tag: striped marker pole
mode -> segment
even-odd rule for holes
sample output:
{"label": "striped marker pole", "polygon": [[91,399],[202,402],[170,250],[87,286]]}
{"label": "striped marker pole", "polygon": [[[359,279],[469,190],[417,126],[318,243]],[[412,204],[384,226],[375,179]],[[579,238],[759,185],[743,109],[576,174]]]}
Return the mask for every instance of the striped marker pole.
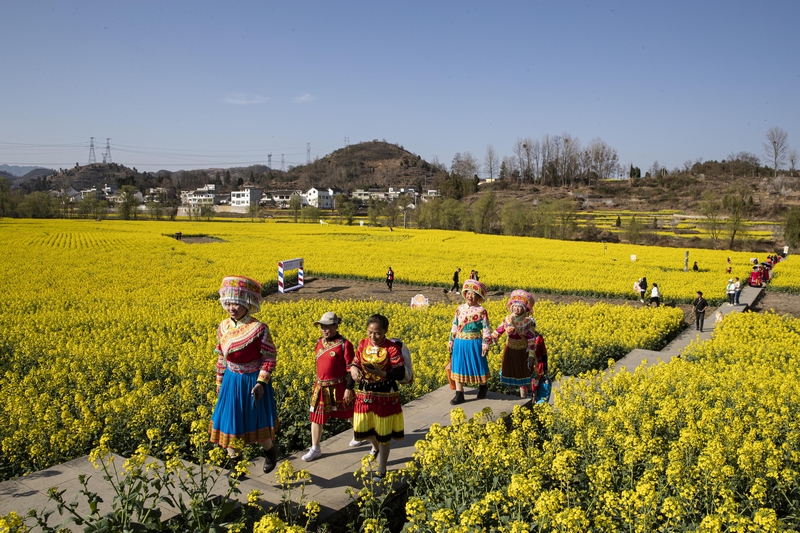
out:
{"label": "striped marker pole", "polygon": [[[303,258],[295,258],[297,259],[286,260],[278,262],[278,289],[280,293],[284,293],[301,288],[304,284],[304,262]],[[291,287],[285,287],[285,271],[296,269],[298,270],[298,284]]]}

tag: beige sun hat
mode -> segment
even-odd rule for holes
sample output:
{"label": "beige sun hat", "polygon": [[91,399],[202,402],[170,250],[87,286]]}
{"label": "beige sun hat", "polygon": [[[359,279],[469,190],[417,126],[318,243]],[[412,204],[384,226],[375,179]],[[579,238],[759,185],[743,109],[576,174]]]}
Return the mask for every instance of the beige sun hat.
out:
{"label": "beige sun hat", "polygon": [[323,325],[327,326],[340,324],[342,319],[333,312],[325,312],[320,319],[314,322],[314,325],[320,326]]}

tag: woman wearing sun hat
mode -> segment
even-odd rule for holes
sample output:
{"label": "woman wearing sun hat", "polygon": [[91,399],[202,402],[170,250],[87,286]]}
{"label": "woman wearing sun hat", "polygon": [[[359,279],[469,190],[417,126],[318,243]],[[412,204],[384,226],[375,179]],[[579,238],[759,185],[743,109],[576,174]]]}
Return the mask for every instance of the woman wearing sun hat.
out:
{"label": "woman wearing sun hat", "polygon": [[240,453],[234,446],[234,439],[242,441],[245,445],[258,443],[264,448],[266,455],[263,471],[267,473],[273,470],[277,462],[277,449],[273,442],[277,425],[277,409],[271,378],[276,362],[276,349],[267,326],[253,317],[253,313],[260,311],[261,295],[261,285],[255,280],[240,276],[229,276],[224,278],[219,292],[221,305],[230,316],[220,323],[217,334],[218,343],[214,351],[218,354],[217,369],[217,387],[218,397],[210,425],[210,440],[227,450],[230,457],[236,459]]}
{"label": "woman wearing sun hat", "polygon": [[[321,336],[315,346],[316,379],[312,390],[310,412],[312,446],[306,454],[300,458],[304,461],[312,461],[322,455],[321,442],[324,425],[330,418],[344,419],[352,421],[354,409],[353,402],[355,397],[353,380],[349,370],[354,358],[354,348],[351,342],[343,337],[339,332],[339,325],[342,319],[333,312],[327,311],[313,324],[320,327]],[[359,446],[363,442],[352,439],[349,446]]]}
{"label": "woman wearing sun hat", "polygon": [[490,373],[486,357],[491,339],[491,332],[487,312],[481,305],[486,296],[486,286],[478,280],[469,279],[463,284],[462,292],[465,302],[457,308],[452,324],[448,347],[451,357],[451,379],[455,382],[456,394],[450,403],[456,405],[465,402],[463,388],[464,384],[479,384],[478,399],[485,398],[487,392]]}
{"label": "woman wearing sun hat", "polygon": [[510,294],[507,306],[509,313],[491,335],[494,343],[506,332],[507,341],[504,349],[500,375],[500,382],[510,388],[508,392],[514,394],[518,392],[521,397],[527,397],[533,370],[533,359],[528,359],[534,357],[533,349],[536,337],[536,321],[529,316],[535,302],[533,296],[526,291],[518,289]]}

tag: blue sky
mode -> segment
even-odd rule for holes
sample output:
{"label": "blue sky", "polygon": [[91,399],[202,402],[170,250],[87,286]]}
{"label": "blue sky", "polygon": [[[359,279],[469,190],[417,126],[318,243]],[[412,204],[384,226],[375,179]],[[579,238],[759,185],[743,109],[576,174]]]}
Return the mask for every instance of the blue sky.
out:
{"label": "blue sky", "polygon": [[109,137],[114,162],[151,171],[266,164],[270,152],[273,166],[304,164],[308,142],[314,159],[350,143],[379,139],[399,144],[426,159],[450,163],[455,153],[469,151],[482,162],[488,143],[502,156],[511,155],[517,138],[569,133],[585,145],[598,136],[616,149],[622,163],[648,168],[657,160],[672,168],[694,159],[722,159],[732,152],[747,151],[762,156],[766,130],[776,125],[789,132],[789,145],[800,149],[800,1],[774,1],[414,2],[325,2],[49,1],[27,0],[0,3],[3,45],[0,49],[0,163],[68,167],[88,162],[90,137],[94,137],[97,161]]}

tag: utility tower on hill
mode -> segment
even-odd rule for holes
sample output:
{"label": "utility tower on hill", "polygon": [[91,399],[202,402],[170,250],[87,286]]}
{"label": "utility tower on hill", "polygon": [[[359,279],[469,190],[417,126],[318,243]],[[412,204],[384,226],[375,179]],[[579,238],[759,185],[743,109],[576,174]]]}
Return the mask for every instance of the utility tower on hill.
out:
{"label": "utility tower on hill", "polygon": [[272,164],[271,160],[272,158],[272,154],[270,153],[268,153],[268,166],[271,171],[272,169]]}
{"label": "utility tower on hill", "polygon": [[102,154],[102,158],[103,162],[104,163],[112,164],[110,145],[110,138],[107,138],[107,141],[106,146]]}
{"label": "utility tower on hill", "polygon": [[311,161],[311,145],[309,141],[307,144],[307,155],[306,164],[309,164]]}
{"label": "utility tower on hill", "polygon": [[96,158],[94,148],[94,137],[90,137],[90,142],[89,157],[88,164],[91,165],[96,163]]}

